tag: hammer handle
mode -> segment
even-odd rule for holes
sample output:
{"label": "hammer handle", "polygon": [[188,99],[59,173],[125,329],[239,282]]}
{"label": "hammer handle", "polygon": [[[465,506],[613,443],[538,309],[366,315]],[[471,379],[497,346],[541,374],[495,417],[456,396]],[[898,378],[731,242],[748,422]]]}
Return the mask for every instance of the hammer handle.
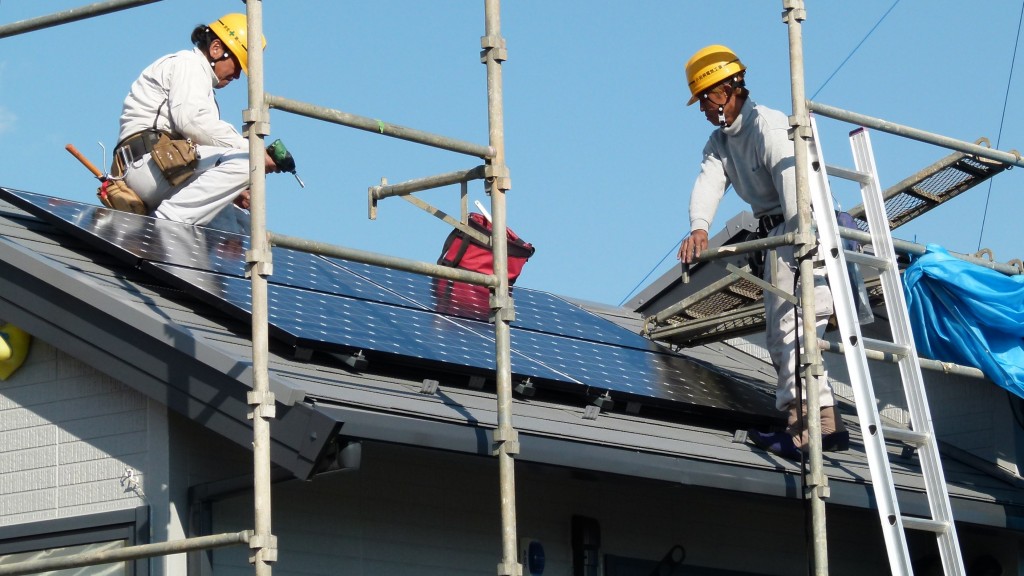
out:
{"label": "hammer handle", "polygon": [[105,175],[89,160],[72,144],[66,144],[65,149],[81,162],[94,176],[103,181]]}

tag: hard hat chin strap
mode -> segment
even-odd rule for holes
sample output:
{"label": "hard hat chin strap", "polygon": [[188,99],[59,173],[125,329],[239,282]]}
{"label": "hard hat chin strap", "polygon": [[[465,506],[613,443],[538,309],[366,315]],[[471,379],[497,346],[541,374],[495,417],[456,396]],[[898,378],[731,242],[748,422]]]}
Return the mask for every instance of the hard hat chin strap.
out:
{"label": "hard hat chin strap", "polygon": [[743,76],[736,76],[728,83],[732,88],[729,92],[726,99],[722,104],[718,106],[718,120],[720,127],[724,128],[728,126],[724,113],[724,107],[736,94],[736,90],[745,89],[745,80]]}

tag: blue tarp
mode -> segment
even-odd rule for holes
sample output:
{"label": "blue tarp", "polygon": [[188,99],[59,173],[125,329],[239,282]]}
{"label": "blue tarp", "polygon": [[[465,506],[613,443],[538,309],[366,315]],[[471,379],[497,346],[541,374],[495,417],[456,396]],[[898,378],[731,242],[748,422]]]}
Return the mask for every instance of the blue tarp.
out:
{"label": "blue tarp", "polygon": [[933,244],[927,246],[926,254],[916,258],[904,272],[904,288],[916,345],[920,356],[979,368],[992,381],[1024,399],[1024,275],[1010,276],[954,257],[941,247]]}

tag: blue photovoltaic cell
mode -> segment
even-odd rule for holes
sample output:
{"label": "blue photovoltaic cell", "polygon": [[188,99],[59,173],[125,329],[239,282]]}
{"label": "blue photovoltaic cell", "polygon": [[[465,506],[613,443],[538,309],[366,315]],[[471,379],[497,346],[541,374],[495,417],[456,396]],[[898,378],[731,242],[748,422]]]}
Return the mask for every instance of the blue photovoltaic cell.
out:
{"label": "blue photovoltaic cell", "polygon": [[511,337],[512,349],[528,357],[541,359],[548,368],[567,374],[593,388],[624,393],[637,397],[657,398],[662,400],[719,409],[760,409],[766,407],[766,395],[752,388],[733,386],[725,376],[680,356],[565,337],[533,331],[513,329]]}
{"label": "blue photovoltaic cell", "polygon": [[[555,333],[566,336],[649,350],[657,346],[645,338],[615,325],[607,320],[551,294],[522,287],[513,287],[511,293],[514,302],[515,316],[512,327]],[[481,321],[489,321],[489,290],[485,287],[447,280],[435,279],[402,271],[393,270],[356,262],[332,259],[338,265],[408,298],[426,309],[449,315]]]}
{"label": "blue photovoltaic cell", "polygon": [[[488,323],[489,293],[487,288],[280,248],[273,248],[273,274],[267,279],[271,333],[287,343],[332,351],[364,351],[386,354],[396,358],[489,372],[495,369],[494,326]],[[588,393],[608,391],[634,399],[651,399],[672,405],[760,415],[774,414],[774,397],[703,364],[666,351],[642,337],[549,293],[518,287],[512,291],[516,311],[511,333],[512,374],[573,386]],[[248,237],[146,217],[30,193],[0,189],[5,198],[98,248],[155,275],[240,318],[251,318],[250,281],[244,277]]]}
{"label": "blue photovoltaic cell", "polygon": [[[247,236],[136,215],[100,207],[20,191],[17,197],[30,207],[46,211],[49,220],[98,248],[103,249],[134,265],[141,261],[154,261],[244,278],[246,268],[245,255],[250,246]],[[317,255],[281,248],[272,248],[273,273],[267,282],[400,305],[409,305],[408,300],[340,267]]]}
{"label": "blue photovoltaic cell", "polygon": [[[311,291],[282,285],[268,285],[268,323],[279,332],[278,337],[292,344],[335,351],[350,352],[357,350],[371,351],[457,366],[464,366],[491,371],[495,369],[493,339],[439,315],[420,310]],[[201,292],[205,300],[243,319],[248,319],[251,314],[251,283],[245,279],[163,264],[149,262],[143,268],[151,268],[168,281],[184,289]],[[566,376],[550,370],[526,357],[513,355],[512,370],[518,375],[567,381]]]}

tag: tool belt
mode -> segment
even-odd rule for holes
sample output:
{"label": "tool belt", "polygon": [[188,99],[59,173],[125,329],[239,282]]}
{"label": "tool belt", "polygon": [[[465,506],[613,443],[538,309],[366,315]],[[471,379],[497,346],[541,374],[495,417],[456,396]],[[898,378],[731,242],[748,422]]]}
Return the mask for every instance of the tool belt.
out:
{"label": "tool belt", "polygon": [[146,154],[151,153],[154,147],[160,139],[166,133],[153,129],[148,129],[129,136],[117,145],[118,149],[125,148],[129,154],[129,160],[140,158]]}
{"label": "tool belt", "polygon": [[195,144],[189,139],[173,138],[171,134],[154,129],[148,129],[129,136],[119,143],[116,156],[124,163],[120,168],[122,175],[130,162],[149,153],[163,175],[172,186],[177,186],[188,179],[194,174],[199,158]]}
{"label": "tool belt", "polygon": [[782,215],[766,215],[760,217],[757,233],[759,238],[766,238],[773,229],[785,222],[785,217]]}

